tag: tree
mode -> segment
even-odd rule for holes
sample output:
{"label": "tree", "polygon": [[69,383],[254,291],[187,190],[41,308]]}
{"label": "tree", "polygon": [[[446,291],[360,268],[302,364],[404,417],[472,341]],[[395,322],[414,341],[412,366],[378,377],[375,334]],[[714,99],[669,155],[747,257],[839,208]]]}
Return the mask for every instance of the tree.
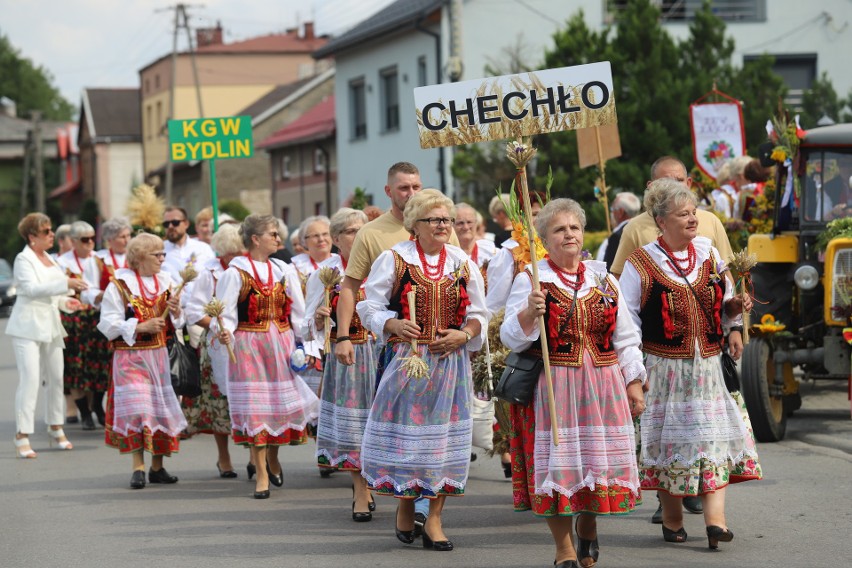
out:
{"label": "tree", "polygon": [[238,200],[226,200],[219,202],[219,212],[226,213],[231,216],[237,221],[241,222],[252,213]]}
{"label": "tree", "polygon": [[835,122],[852,122],[852,112],[844,107],[848,105],[852,110],[852,90],[847,100],[839,98],[827,73],[823,73],[803,95],[802,110],[800,121],[802,127],[806,129],[817,127],[819,119],[826,116]]}
{"label": "tree", "polygon": [[51,74],[41,66],[35,66],[30,59],[23,57],[17,49],[13,47],[5,35],[0,34],[0,95],[8,97],[16,103],[18,117],[27,118],[32,110],[41,110],[45,120],[70,120],[76,108],[64,98],[53,84]]}

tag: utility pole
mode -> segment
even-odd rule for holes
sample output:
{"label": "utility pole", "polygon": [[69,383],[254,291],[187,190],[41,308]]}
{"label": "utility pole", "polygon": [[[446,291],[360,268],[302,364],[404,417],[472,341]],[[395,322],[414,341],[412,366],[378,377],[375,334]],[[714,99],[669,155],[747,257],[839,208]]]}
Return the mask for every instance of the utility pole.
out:
{"label": "utility pole", "polygon": [[31,129],[27,131],[27,136],[24,148],[24,161],[23,178],[21,187],[20,210],[19,218],[23,218],[27,214],[29,206],[29,192],[30,178],[32,166],[31,162],[33,139],[33,134]]}
{"label": "utility pole", "polygon": [[46,213],[46,203],[43,162],[43,158],[41,128],[41,111],[32,111],[33,127],[33,158],[35,169],[36,197],[35,209],[39,212]]}

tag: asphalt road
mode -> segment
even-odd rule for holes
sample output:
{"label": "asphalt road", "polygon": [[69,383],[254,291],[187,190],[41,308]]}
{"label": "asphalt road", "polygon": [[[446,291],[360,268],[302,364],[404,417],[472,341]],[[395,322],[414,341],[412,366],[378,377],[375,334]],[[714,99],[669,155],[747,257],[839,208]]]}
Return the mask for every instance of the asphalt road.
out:
{"label": "asphalt road", "polygon": [[[457,566],[490,568],[553,565],[553,547],[545,522],[529,514],[512,512],[510,483],[504,479],[498,461],[482,455],[472,464],[466,497],[447,501],[444,528],[457,547],[454,552],[440,553],[400,544],[393,535],[395,505],[392,499],[379,498],[372,523],[355,524],[350,517],[350,480],[347,473],[321,480],[313,463],[314,444],[281,449],[285,484],[269,500],[256,501],[242,466],[237,480],[218,479],[213,439],[206,435],[181,443],[181,452],[165,462],[170,472],[181,477],[178,485],[129,490],[130,459],[103,445],[103,431],[82,432],[77,424],[65,428],[75,447],[70,453],[49,449],[43,423],[38,418],[32,446],[40,453],[37,460],[14,459],[14,398],[17,376],[9,338],[0,336],[0,441],[0,496],[0,568],[127,568],[161,566],[207,568],[245,566],[364,568]],[[790,422],[786,441],[758,446],[766,479],[729,488],[726,515],[736,538],[717,552],[708,551],[701,516],[686,515],[687,544],[664,543],[659,526],[648,522],[657,502],[651,494],[631,516],[600,520],[601,567],[763,567],[848,566],[852,557],[852,428],[844,383],[805,385],[804,406]],[[232,448],[235,465],[248,462],[245,449]]]}

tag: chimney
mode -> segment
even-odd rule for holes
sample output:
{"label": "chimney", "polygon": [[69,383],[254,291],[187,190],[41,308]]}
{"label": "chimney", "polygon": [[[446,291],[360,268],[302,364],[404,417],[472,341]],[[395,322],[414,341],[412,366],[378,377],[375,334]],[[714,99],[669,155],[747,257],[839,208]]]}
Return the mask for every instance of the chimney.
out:
{"label": "chimney", "polygon": [[11,117],[16,117],[16,103],[11,99],[7,97],[3,96],[0,99],[0,115]]}
{"label": "chimney", "polygon": [[304,39],[314,39],[314,22],[304,22]]}
{"label": "chimney", "polygon": [[219,45],[223,45],[223,31],[220,23],[218,20],[215,28],[198,28],[196,31],[196,47],[200,48],[208,46]]}

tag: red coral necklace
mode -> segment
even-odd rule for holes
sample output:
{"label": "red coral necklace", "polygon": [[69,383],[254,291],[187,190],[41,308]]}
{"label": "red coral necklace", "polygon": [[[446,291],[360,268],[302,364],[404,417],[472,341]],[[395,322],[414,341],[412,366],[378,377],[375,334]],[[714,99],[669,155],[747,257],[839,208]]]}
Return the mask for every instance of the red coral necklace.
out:
{"label": "red coral necklace", "polygon": [[[548,264],[563,284],[568,288],[578,292],[584,281],[585,266],[583,262],[579,263],[578,268],[576,272],[570,272],[563,269],[557,265],[549,258],[547,260]],[[570,276],[576,276],[576,281],[572,283],[567,277]]]}
{"label": "red coral necklace", "polygon": [[140,297],[143,303],[148,307],[153,307],[156,303],[160,290],[159,281],[156,274],[153,276],[155,284],[155,289],[152,295],[150,297],[140,275],[137,271],[134,271],[140,290]]}
{"label": "red coral necklace", "polygon": [[116,270],[120,268],[127,268],[127,261],[125,256],[124,266],[119,266],[117,262],[116,258],[112,250],[110,248],[109,252],[112,260],[113,265],[113,269]]}
{"label": "red coral necklace", "polygon": [[[687,257],[683,259],[677,258],[674,253],[662,237],[658,237],[658,242],[667,254],[669,259],[667,262],[674,272],[680,272],[684,274],[689,274],[694,270],[697,259],[697,255],[693,243],[689,242],[687,249]],[[674,261],[674,266],[671,262]]]}
{"label": "red coral necklace", "polygon": [[478,244],[476,243],[475,242],[472,252],[470,256],[471,260],[476,264],[478,264]]}
{"label": "red coral necklace", "polygon": [[271,295],[273,287],[273,278],[271,261],[267,260],[266,262],[269,273],[266,285],[262,283],[255,265],[255,261],[251,258],[250,253],[245,253],[251,265],[254,278],[260,289],[260,291],[263,295],[267,296]]}
{"label": "red coral necklace", "polygon": [[438,256],[438,261],[436,265],[431,265],[427,262],[425,253],[419,241],[415,241],[417,252],[426,277],[432,280],[438,280],[443,277],[444,268],[446,259],[446,249],[443,245]]}
{"label": "red coral necklace", "polygon": [[82,280],[83,276],[83,267],[80,261],[80,259],[76,252],[77,251],[73,251],[73,254],[77,265],[80,271],[80,277]]}

